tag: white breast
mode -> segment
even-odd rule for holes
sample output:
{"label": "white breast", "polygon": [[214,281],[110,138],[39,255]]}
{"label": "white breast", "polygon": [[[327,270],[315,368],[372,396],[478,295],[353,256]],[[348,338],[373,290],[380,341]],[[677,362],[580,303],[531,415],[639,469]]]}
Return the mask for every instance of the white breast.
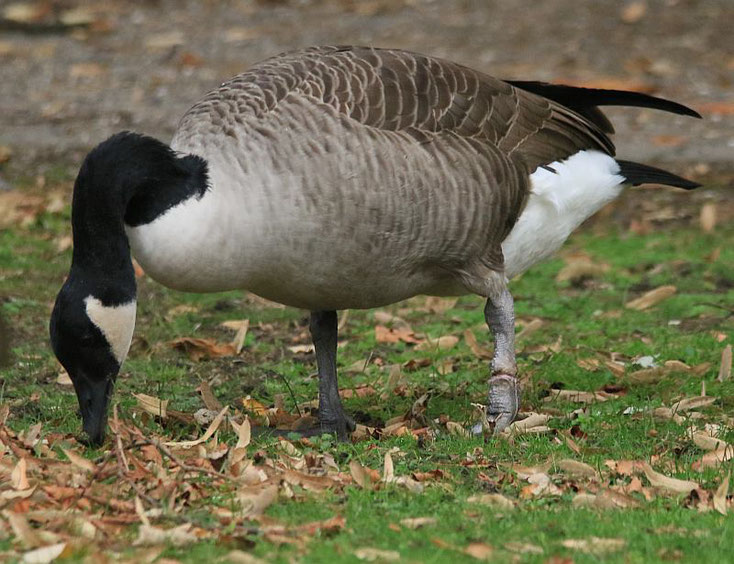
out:
{"label": "white breast", "polygon": [[502,245],[505,258],[506,276],[512,278],[522,273],[535,264],[551,256],[580,224],[606,204],[616,198],[624,188],[624,178],[618,174],[619,166],[612,156],[596,151],[582,151],[561,162],[548,164],[555,172],[539,167],[531,176],[531,192],[525,208],[513,229]]}

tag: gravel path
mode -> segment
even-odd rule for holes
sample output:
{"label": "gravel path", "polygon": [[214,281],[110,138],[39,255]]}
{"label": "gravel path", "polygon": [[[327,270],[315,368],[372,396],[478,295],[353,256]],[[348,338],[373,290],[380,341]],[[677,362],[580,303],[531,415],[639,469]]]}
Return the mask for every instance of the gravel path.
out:
{"label": "gravel path", "polygon": [[9,177],[30,164],[60,158],[74,160],[105,137],[121,129],[133,129],[168,139],[181,115],[203,93],[257,61],[282,51],[313,44],[364,44],[399,47],[455,60],[497,76],[645,90],[689,105],[705,114],[701,121],[644,110],[611,110],[620,155],[654,163],[673,163],[680,172],[703,174],[710,170],[732,171],[734,151],[734,32],[734,2],[730,0],[650,0],[646,2],[555,0],[328,0],[258,1],[192,0],[59,2],[34,2],[0,8],[5,19],[0,22],[0,144],[12,149]]}

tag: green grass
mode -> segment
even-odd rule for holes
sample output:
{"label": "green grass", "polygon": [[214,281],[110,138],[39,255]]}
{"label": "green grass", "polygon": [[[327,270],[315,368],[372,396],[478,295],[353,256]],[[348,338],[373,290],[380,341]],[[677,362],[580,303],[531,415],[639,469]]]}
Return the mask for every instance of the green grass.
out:
{"label": "green grass", "polygon": [[[703,454],[686,435],[686,428],[708,422],[723,425],[722,438],[734,442],[731,414],[734,403],[734,381],[716,382],[722,347],[733,338],[734,270],[734,224],[719,225],[712,234],[702,233],[693,222],[666,222],[642,236],[626,230],[626,221],[600,220],[571,237],[563,253],[582,251],[611,267],[604,275],[577,285],[554,281],[564,261],[555,259],[538,266],[511,284],[519,319],[542,318],[543,326],[518,345],[519,372],[526,378],[523,411],[553,409],[552,433],[503,439],[465,438],[439,433],[436,439],[420,443],[409,436],[339,445],[326,438],[312,441],[314,452],[330,452],[345,473],[351,459],[380,470],[387,450],[394,449],[396,475],[442,469],[447,475],[417,495],[394,485],[368,492],[349,485],[342,493],[313,494],[296,489],[296,500],[279,499],[265,514],[283,524],[298,524],[343,515],[347,528],[331,536],[316,536],[304,546],[276,545],[257,535],[202,542],[192,547],[168,548],[163,555],[186,562],[214,560],[234,549],[244,549],[268,561],[353,562],[355,548],[368,547],[397,551],[409,562],[475,561],[460,550],[473,541],[493,545],[496,561],[547,562],[553,555],[579,562],[692,560],[718,563],[729,559],[734,520],[713,511],[700,514],[686,496],[659,495],[635,509],[595,510],[571,507],[576,488],[585,491],[590,484],[549,471],[563,491],[560,496],[523,497],[524,482],[509,469],[511,464],[531,465],[573,457],[603,470],[605,460],[654,460],[666,474],[697,481],[711,493],[731,469],[731,464],[694,473],[690,465]],[[214,390],[221,403],[237,406],[247,394],[269,405],[282,393],[287,407],[316,398],[314,357],[288,353],[296,337],[308,343],[305,312],[266,306],[240,292],[208,295],[176,294],[143,277],[139,282],[138,324],[131,354],[118,381],[116,398],[124,415],[136,404],[132,394],[141,392],[169,399],[171,408],[191,413],[203,406],[194,388],[216,377]],[[12,364],[1,372],[0,402],[11,405],[10,426],[19,431],[41,421],[46,433],[79,433],[74,391],[56,383],[58,369],[47,342],[47,318],[70,262],[70,251],[57,252],[56,240],[69,232],[69,208],[59,214],[41,214],[30,227],[0,230],[0,308],[12,335]],[[373,312],[351,311],[340,339],[348,342],[338,351],[341,368],[372,358],[364,374],[341,373],[342,389],[370,383],[380,395],[389,373],[374,364],[377,358],[386,366],[418,358],[431,358],[431,365],[404,373],[407,393],[349,399],[345,406],[360,422],[375,424],[406,412],[419,395],[429,391],[428,420],[444,417],[467,425],[474,419],[472,403],[485,401],[487,362],[476,358],[463,339],[452,350],[419,352],[406,345],[375,342]],[[422,297],[385,309],[406,319],[416,331],[436,337],[472,329],[482,345],[489,342],[480,299],[467,295],[443,315],[421,311]],[[651,354],[659,364],[674,359],[692,366],[711,363],[702,376],[679,371],[649,384],[634,384],[626,377],[619,379],[603,366],[593,373],[578,366],[578,359],[607,359],[614,352],[627,361]],[[247,317],[252,325],[241,357],[194,362],[164,344],[177,337],[197,336],[226,341],[232,337],[220,322]],[[654,417],[646,410],[699,394],[703,383],[717,402],[701,410],[703,418],[680,424]],[[575,417],[570,414],[578,405],[543,400],[551,387],[593,391],[612,384],[624,390],[618,399],[590,405]],[[625,310],[624,302],[664,283],[676,285],[678,293],[646,312]],[[563,547],[563,540],[595,537],[625,539],[626,547],[601,555]],[[231,495],[224,491],[193,504],[190,518],[206,524],[212,506],[231,507]],[[518,502],[516,509],[502,511],[466,501],[469,496],[496,491]],[[161,428],[151,420],[147,429],[182,438],[200,432],[184,426]],[[402,518],[435,516],[437,524],[414,530],[399,525]],[[278,448],[275,439],[259,438],[249,449],[272,452]],[[455,361],[456,371],[443,377],[435,369],[445,357]],[[111,548],[129,555],[133,530],[128,538],[118,539]],[[572,428],[581,454],[574,453],[563,439]],[[198,311],[174,315],[169,311],[180,303],[196,307]],[[17,548],[12,538],[0,535],[0,551]],[[560,338],[560,351],[532,352]],[[536,546],[540,553],[515,551],[512,543]],[[622,482],[627,478],[605,474],[603,485]],[[713,263],[705,257],[718,247],[721,253]],[[655,192],[628,194],[643,201]],[[81,560],[88,549],[81,548],[70,559]],[[687,206],[686,196],[679,196],[675,205]],[[714,192],[727,205],[727,194]]]}

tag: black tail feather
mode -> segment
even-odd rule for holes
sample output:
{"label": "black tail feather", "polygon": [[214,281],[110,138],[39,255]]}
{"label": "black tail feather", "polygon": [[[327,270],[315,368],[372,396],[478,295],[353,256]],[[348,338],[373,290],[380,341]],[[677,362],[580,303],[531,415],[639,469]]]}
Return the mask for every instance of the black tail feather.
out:
{"label": "black tail feather", "polygon": [[659,184],[677,187],[688,190],[697,188],[702,185],[697,183],[660,169],[646,165],[629,161],[616,160],[620,167],[619,174],[625,178],[631,185],[638,185],[648,183]]}
{"label": "black tail feather", "polygon": [[599,89],[552,84],[536,81],[516,81],[508,80],[507,82],[520,89],[534,93],[557,102],[579,113],[601,128],[606,133],[614,133],[613,127],[604,114],[599,110],[597,106],[626,106],[650,108],[693,117],[701,118],[700,114],[687,106],[665,99],[638,92],[606,89]]}

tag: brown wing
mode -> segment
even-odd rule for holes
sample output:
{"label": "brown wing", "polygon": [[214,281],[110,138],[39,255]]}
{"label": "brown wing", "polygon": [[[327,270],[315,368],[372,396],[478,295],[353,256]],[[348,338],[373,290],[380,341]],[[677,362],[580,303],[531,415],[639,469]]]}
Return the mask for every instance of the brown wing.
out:
{"label": "brown wing", "polygon": [[[491,248],[482,259],[497,269],[502,266],[501,243],[511,230],[524,205],[529,189],[529,173],[540,165],[565,158],[583,149],[595,148],[612,154],[613,146],[602,130],[590,120],[553,101],[457,64],[409,52],[358,47],[315,47],[305,50],[282,54],[262,62],[213,91],[193,107],[182,120],[179,131],[187,129],[187,120],[193,120],[191,130],[202,131],[202,121],[219,134],[234,135],[239,124],[257,128],[259,118],[283,104],[310,107],[328,105],[346,118],[345,127],[361,124],[380,132],[400,132],[401,143],[413,141],[437,153],[450,148],[476,155],[476,166],[488,191],[493,192],[490,227],[486,234]],[[303,119],[312,119],[312,113],[304,110]]]}

